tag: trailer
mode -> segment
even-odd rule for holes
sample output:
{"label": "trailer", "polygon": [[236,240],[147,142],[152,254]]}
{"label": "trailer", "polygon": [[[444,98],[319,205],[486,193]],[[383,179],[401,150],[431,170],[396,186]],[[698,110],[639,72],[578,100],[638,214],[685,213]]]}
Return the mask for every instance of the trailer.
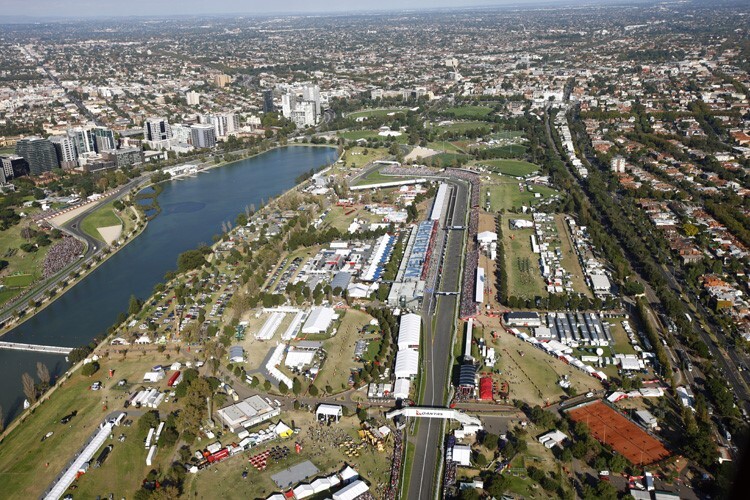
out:
{"label": "trailer", "polygon": [[97,458],[93,464],[94,468],[99,468],[104,462],[108,457],[114,446],[110,444],[102,450],[102,451]]}
{"label": "trailer", "polygon": [[152,439],[154,435],[155,431],[155,428],[151,427],[149,430],[147,437],[145,441],[145,449],[149,449],[151,447]]}
{"label": "trailer", "polygon": [[209,463],[217,463],[229,457],[229,448],[223,448],[218,451],[208,456],[207,459]]}
{"label": "trailer", "polygon": [[161,434],[165,425],[165,422],[160,422],[155,434],[154,443],[157,443],[159,440]]}
{"label": "trailer", "polygon": [[182,372],[178,370],[173,373],[170,377],[167,384],[168,387],[173,387],[180,383],[182,380]]}
{"label": "trailer", "polygon": [[149,452],[146,459],[146,465],[148,466],[152,466],[155,455],[157,450],[157,447],[158,446],[154,445],[150,447]]}

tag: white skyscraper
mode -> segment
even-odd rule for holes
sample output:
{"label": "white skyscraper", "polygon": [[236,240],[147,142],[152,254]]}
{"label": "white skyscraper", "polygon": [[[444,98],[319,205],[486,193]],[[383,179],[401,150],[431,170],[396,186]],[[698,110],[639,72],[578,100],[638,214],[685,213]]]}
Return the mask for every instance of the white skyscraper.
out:
{"label": "white skyscraper", "polygon": [[194,91],[190,91],[186,93],[186,97],[187,105],[192,106],[198,106],[200,103],[200,94]]}
{"label": "white skyscraper", "polygon": [[300,128],[316,125],[320,119],[321,113],[320,91],[318,85],[307,85],[302,88],[302,100],[298,99],[297,91],[290,91],[282,96],[282,112],[283,116],[292,120]]}

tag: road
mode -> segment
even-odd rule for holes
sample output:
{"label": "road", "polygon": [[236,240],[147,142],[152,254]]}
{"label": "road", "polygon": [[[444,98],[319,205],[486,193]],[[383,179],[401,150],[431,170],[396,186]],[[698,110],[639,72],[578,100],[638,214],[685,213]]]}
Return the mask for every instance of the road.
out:
{"label": "road", "polygon": [[[691,323],[695,334],[706,344],[718,369],[726,379],[736,398],[740,400],[744,409],[750,413],[750,391],[738,367],[745,363],[742,356],[733,350],[726,351],[713,339],[722,339],[724,334],[714,325],[709,323],[708,327],[713,335],[709,334],[700,323],[697,316]],[[668,266],[662,263],[670,261],[670,256],[665,255],[660,251],[656,259],[661,265],[657,267],[668,286],[691,308],[695,311],[694,316],[700,315],[704,318],[711,318],[699,297],[691,290],[684,288],[676,276],[678,272],[673,265]],[[646,286],[647,297],[652,306],[659,306],[661,302],[648,284],[644,282]],[[545,124],[549,141],[559,156],[559,153],[551,135],[549,113],[545,113]],[[583,159],[591,170],[595,168],[592,164],[590,156],[584,155]],[[683,370],[682,375],[689,382],[695,377]],[[676,338],[672,336],[678,346],[683,348],[688,352],[690,351],[679,343]]]}
{"label": "road", "polygon": [[[460,297],[453,295],[436,297],[430,293],[426,293],[423,303],[423,320],[424,330],[422,386],[424,391],[419,405],[445,407],[447,391],[450,382],[452,341],[457,306]],[[437,488],[440,484],[438,472],[442,456],[441,451],[444,434],[443,421],[434,419],[424,419],[419,424],[415,442],[415,451],[407,496],[411,500],[420,500],[434,497]],[[440,278],[439,291],[455,291],[459,289],[465,232],[460,231],[449,231]],[[450,225],[465,225],[467,216],[468,194],[468,186],[462,182],[446,180],[455,187],[455,199],[452,204],[453,209],[448,214]],[[434,316],[431,312],[434,299],[436,304]],[[433,330],[433,318],[436,324]]]}
{"label": "road", "polygon": [[[15,314],[17,308],[27,309],[29,299],[39,303],[46,298],[48,291],[59,287],[60,282],[67,279],[70,273],[77,270],[86,263],[90,262],[106,245],[82,231],[80,225],[83,219],[93,211],[101,207],[102,203],[93,203],[91,206],[62,226],[53,226],[67,234],[84,242],[86,249],[82,257],[68,265],[55,276],[38,288],[35,288],[33,292],[22,295],[6,306],[5,311],[0,317],[0,324],[4,323]],[[103,203],[109,202],[125,195],[132,189],[148,181],[150,176],[144,175],[130,181],[116,190],[114,194],[108,197]]]}

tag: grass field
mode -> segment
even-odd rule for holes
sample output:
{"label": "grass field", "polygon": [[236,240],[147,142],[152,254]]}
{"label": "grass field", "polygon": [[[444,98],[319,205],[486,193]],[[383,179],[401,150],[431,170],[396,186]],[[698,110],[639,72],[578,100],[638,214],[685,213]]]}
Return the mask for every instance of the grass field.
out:
{"label": "grass field", "polygon": [[315,384],[320,390],[330,385],[334,392],[339,392],[348,388],[347,382],[350,375],[350,369],[356,366],[353,358],[355,343],[362,337],[358,332],[371,321],[372,317],[361,311],[350,309],[344,314],[335,336],[324,342],[324,348],[327,353],[327,357],[320,373],[316,379]]}
{"label": "grass field", "polygon": [[613,347],[616,353],[621,354],[637,354],[631,343],[622,325],[623,317],[611,318],[607,320],[611,326],[611,331],[615,344]]}
{"label": "grass field", "polygon": [[3,284],[7,287],[11,287],[22,288],[28,286],[33,283],[34,279],[33,275],[29,274],[20,274],[18,275],[8,276],[3,279]]}
{"label": "grass field", "polygon": [[375,148],[353,147],[347,151],[345,162],[347,166],[354,168],[361,168],[373,161],[386,157],[388,154],[387,150],[383,148]]}
{"label": "grass field", "polygon": [[578,257],[573,247],[563,215],[559,214],[555,217],[558,234],[560,237],[560,245],[562,253],[562,259],[561,263],[563,267],[571,276],[574,291],[585,295],[591,298],[593,295],[590,289],[587,285],[584,276]]}
{"label": "grass field", "polygon": [[487,148],[483,151],[488,151],[492,152],[492,156],[499,158],[517,158],[521,157],[525,155],[527,151],[527,147],[522,144],[511,144],[495,147]]}
{"label": "grass field", "polygon": [[404,112],[409,111],[405,108],[388,108],[384,109],[378,109],[364,110],[351,113],[346,117],[354,119],[362,117],[368,118],[369,117],[385,117],[392,113]]}
{"label": "grass field", "polygon": [[492,138],[500,140],[501,139],[507,140],[516,139],[523,137],[523,132],[516,130],[502,130],[491,134]]}
{"label": "grass field", "polygon": [[351,131],[339,132],[339,136],[347,140],[356,141],[360,139],[373,140],[378,140],[384,142],[394,140],[399,143],[404,144],[408,141],[408,136],[404,134],[394,138],[380,136],[378,130],[349,130]]}
{"label": "grass field", "polygon": [[[511,399],[519,399],[527,402],[532,405],[558,401],[559,397],[565,394],[558,382],[562,375],[568,375],[574,388],[580,393],[601,389],[601,385],[598,381],[579,370],[549,355],[529,344],[509,334],[502,333],[496,340],[487,335],[485,337],[490,347],[495,347],[498,353],[498,360],[494,368],[500,370],[502,379],[508,381]],[[502,330],[498,318],[482,319],[485,323],[485,332],[498,329]]]}
{"label": "grass field", "polygon": [[[0,279],[0,283],[8,287],[24,288],[42,277],[42,264],[49,249],[52,245],[40,247],[33,252],[28,253],[20,249],[20,245],[28,241],[21,237],[21,232],[27,222],[23,222],[0,232],[0,259],[8,261],[8,266],[4,271],[5,277]],[[0,304],[4,303],[22,292],[21,289],[0,291]],[[33,239],[28,242],[34,243]]]}
{"label": "grass field", "polygon": [[[280,490],[271,479],[271,475],[309,459],[319,469],[322,476],[338,471],[343,468],[345,463],[350,464],[372,485],[371,493],[377,498],[382,498],[382,490],[378,492],[377,483],[387,483],[392,446],[388,445],[385,452],[379,452],[369,446],[363,447],[359,452],[359,456],[348,457],[338,445],[341,436],[350,436],[356,444],[360,441],[356,433],[359,420],[355,417],[345,417],[337,424],[324,430],[327,436],[320,438],[309,430],[314,427],[319,428],[314,422],[314,415],[308,412],[295,411],[282,413],[282,421],[302,429],[301,434],[286,440],[275,440],[268,445],[251,449],[216,465],[210,467],[194,475],[188,474],[185,483],[185,496],[192,498],[264,498]],[[248,458],[269,448],[271,446],[287,446],[291,451],[290,456],[278,463],[268,462],[268,468],[260,473],[248,463]],[[302,446],[300,455],[294,452],[294,441],[300,442]],[[248,470],[248,477],[244,480],[241,473]]]}
{"label": "grass field", "polygon": [[400,180],[404,179],[404,177],[397,176],[385,175],[381,174],[379,169],[370,173],[366,176],[359,178],[353,185],[364,185],[380,183],[389,182]]}
{"label": "grass field", "polygon": [[476,162],[477,164],[487,166],[490,170],[505,175],[517,177],[523,177],[532,173],[539,171],[539,167],[531,163],[525,161],[508,159],[501,159],[499,160],[481,160]]}
{"label": "grass field", "polygon": [[[484,203],[486,196],[486,192],[490,191],[490,206],[492,211],[507,210],[536,204],[557,193],[554,189],[544,186],[533,185],[528,187],[524,186],[523,190],[519,189],[519,181],[507,177],[497,176],[493,176],[493,182],[482,185],[482,203]],[[536,192],[542,194],[541,198],[536,198],[534,194]]]}
{"label": "grass field", "polygon": [[509,295],[526,298],[533,298],[537,296],[546,296],[547,294],[539,269],[536,255],[532,252],[530,238],[533,233],[533,229],[510,230],[508,225],[511,218],[519,218],[506,215],[503,218],[503,240],[505,251],[505,264],[508,277]]}
{"label": "grass field", "polygon": [[[39,497],[93,432],[106,415],[118,408],[122,408],[122,391],[112,388],[116,381],[107,379],[107,368],[116,368],[116,379],[138,380],[153,363],[166,360],[165,355],[138,359],[134,353],[125,361],[109,361],[105,358],[100,360],[101,368],[95,375],[89,378],[76,373],[67,381],[43,404],[20,425],[7,436],[0,447],[0,480],[7,498]],[[101,469],[93,469],[79,480],[76,497],[91,498],[113,492],[117,498],[125,497],[130,498],[148,471],[145,463],[146,451],[141,440],[137,436],[137,417],[140,413],[130,408],[128,415],[136,421],[132,427],[117,427],[116,436],[122,433],[128,436],[123,444],[115,439],[105,444],[114,444],[112,455]],[[166,467],[170,462],[170,450],[161,450],[158,465]],[[59,420],[74,410],[78,412],[67,426],[60,425]],[[96,392],[89,390],[90,385],[97,380],[103,382],[104,388]],[[49,431],[54,432],[53,436],[41,443],[41,437]],[[169,405],[163,405],[161,409],[165,416]],[[116,460],[120,468],[111,467]]]}
{"label": "grass field", "polygon": [[461,148],[457,145],[447,141],[437,141],[428,143],[427,147],[434,150],[444,152],[462,152]]}
{"label": "grass field", "polygon": [[121,225],[122,223],[119,217],[115,214],[112,201],[97,209],[86,217],[84,219],[81,223],[81,229],[88,235],[101,241],[104,241],[98,230],[101,227],[107,227]]}
{"label": "grass field", "polygon": [[441,111],[441,114],[458,118],[469,119],[481,119],[490,115],[493,111],[493,109],[485,106],[475,106],[466,106],[450,107]]}
{"label": "grass field", "polygon": [[490,124],[486,122],[478,121],[465,121],[444,125],[436,125],[435,128],[442,131],[458,132],[461,133],[470,130],[480,128],[485,128],[489,132],[490,128]]}
{"label": "grass field", "polygon": [[466,155],[461,154],[457,153],[440,153],[440,154],[432,156],[427,159],[428,164],[433,165],[437,167],[441,167],[458,166],[458,160],[462,158],[466,158]]}

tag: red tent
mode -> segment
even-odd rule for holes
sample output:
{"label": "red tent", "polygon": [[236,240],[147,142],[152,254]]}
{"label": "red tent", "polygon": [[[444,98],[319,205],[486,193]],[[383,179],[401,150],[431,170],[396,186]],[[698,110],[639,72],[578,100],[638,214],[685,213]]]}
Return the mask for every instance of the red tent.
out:
{"label": "red tent", "polygon": [[479,400],[493,400],[493,382],[491,377],[483,377],[480,379],[479,390]]}

